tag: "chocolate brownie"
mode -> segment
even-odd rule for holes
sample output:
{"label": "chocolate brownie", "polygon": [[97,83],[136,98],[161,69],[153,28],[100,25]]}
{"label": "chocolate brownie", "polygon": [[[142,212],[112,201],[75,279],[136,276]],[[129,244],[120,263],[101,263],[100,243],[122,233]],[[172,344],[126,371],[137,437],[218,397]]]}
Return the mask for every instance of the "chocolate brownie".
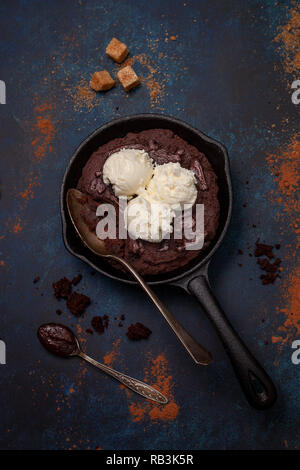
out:
{"label": "chocolate brownie", "polygon": [[[99,219],[96,215],[97,206],[102,203],[111,203],[118,209],[118,200],[113,191],[111,185],[107,185],[103,182],[102,175],[103,166],[107,158],[113,153],[125,148],[144,149],[157,165],[172,162],[179,162],[182,167],[193,170],[197,181],[197,194],[196,204],[204,204],[204,226],[205,240],[202,250],[208,246],[216,235],[219,219],[218,185],[217,177],[205,154],[169,130],[163,129],[152,129],[136,133],[128,133],[125,137],[115,139],[100,147],[93,153],[84,167],[77,188],[86,195],[86,200],[83,205],[82,214],[91,231],[95,231],[96,226]],[[199,250],[185,250],[186,239],[175,239],[173,233],[169,240],[163,240],[159,243],[154,243],[138,239],[134,240],[128,236],[126,240],[120,239],[113,240],[109,239],[104,240],[109,250],[129,261],[141,275],[150,275],[171,272],[186,265],[199,254]],[[112,262],[117,269],[123,269],[116,263]],[[118,210],[115,211],[118,219]]]}

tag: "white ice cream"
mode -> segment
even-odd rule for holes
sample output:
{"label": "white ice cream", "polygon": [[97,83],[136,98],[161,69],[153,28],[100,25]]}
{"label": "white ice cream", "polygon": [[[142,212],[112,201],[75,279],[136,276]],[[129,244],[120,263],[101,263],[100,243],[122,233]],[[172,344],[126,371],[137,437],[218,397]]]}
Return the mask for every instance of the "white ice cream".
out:
{"label": "white ice cream", "polygon": [[128,231],[132,238],[136,239],[137,238],[152,242],[159,242],[170,234],[173,230],[172,223],[175,213],[168,204],[150,201],[147,197],[147,190],[142,195],[135,198],[129,202],[125,212],[125,224]]}
{"label": "white ice cream", "polygon": [[195,203],[197,196],[196,180],[193,171],[184,168],[178,163],[171,163],[173,162],[155,166],[153,177],[150,181],[147,187],[147,198],[157,202],[168,204],[174,209],[179,208],[184,208],[184,203],[190,207]]}
{"label": "white ice cream", "polygon": [[172,224],[176,209],[183,209],[185,205],[190,207],[195,203],[197,196],[196,181],[193,171],[184,168],[178,163],[169,163],[158,165],[153,168],[152,161],[148,154],[143,150],[125,148],[112,154],[106,161],[103,168],[103,179],[106,184],[111,184],[116,196],[130,198],[135,195],[129,202],[124,215],[126,227],[132,238],[153,242],[159,242],[173,232]]}
{"label": "white ice cream", "polygon": [[153,174],[153,165],[148,153],[143,150],[125,148],[110,155],[103,167],[103,179],[105,184],[112,184],[114,192],[116,196],[123,196],[130,197],[141,193],[150,180]]}

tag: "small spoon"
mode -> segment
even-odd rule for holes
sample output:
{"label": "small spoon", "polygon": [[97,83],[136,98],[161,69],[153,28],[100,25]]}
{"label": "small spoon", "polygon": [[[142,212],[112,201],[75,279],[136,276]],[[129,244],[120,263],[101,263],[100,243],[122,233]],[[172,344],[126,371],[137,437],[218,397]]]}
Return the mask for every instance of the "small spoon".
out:
{"label": "small spoon", "polygon": [[68,189],[66,198],[68,210],[73,225],[77,233],[86,247],[92,251],[95,255],[116,260],[121,264],[132,274],[164,317],[174,332],[190,355],[197,364],[208,365],[212,359],[211,353],[209,352],[196,341],[182,326],[167,309],[133,267],[125,260],[112,253],[107,252],[104,242],[98,238],[94,232],[90,231],[82,217],[82,203],[84,200],[84,196],[78,189]]}
{"label": "small spoon", "polygon": [[40,326],[37,333],[39,339],[42,345],[49,351],[64,358],[78,356],[113,377],[127,387],[146,398],[159,403],[164,404],[168,403],[168,399],[158,391],[149,385],[119,372],[105,365],[98,362],[87,355],[82,350],[79,341],[71,329],[63,325],[54,323],[48,323]]}

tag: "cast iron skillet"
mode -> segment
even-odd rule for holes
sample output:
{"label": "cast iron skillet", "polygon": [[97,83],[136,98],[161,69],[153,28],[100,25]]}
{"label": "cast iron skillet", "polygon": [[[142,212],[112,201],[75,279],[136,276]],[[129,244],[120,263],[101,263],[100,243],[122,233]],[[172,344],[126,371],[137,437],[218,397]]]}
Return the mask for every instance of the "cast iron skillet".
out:
{"label": "cast iron skillet", "polygon": [[221,205],[219,227],[214,241],[189,265],[182,270],[162,275],[152,276],[145,278],[149,284],[157,285],[162,284],[170,284],[182,287],[188,293],[194,295],[214,325],[228,355],[241,386],[250,405],[258,409],[266,409],[273,405],[276,400],[276,390],[270,378],[242,341],[231,325],[211,290],[208,278],[208,268],[210,260],[222,241],[230,221],[232,209],[232,192],[228,157],[226,148],[221,144],[183,122],[168,116],[153,114],[140,114],[126,117],[112,121],[98,129],[84,140],[74,154],[69,163],[64,176],[61,193],[61,211],[64,243],[69,251],[99,272],[117,280],[128,283],[135,283],[129,274],[116,270],[103,259],[97,257],[85,247],[76,234],[69,217],[66,204],[66,193],[69,188],[75,188],[79,179],[83,167],[93,152],[100,146],[115,138],[124,136],[129,132],[138,132],[153,128],[164,128],[169,129],[200,150],[205,153],[218,177],[220,207]]}

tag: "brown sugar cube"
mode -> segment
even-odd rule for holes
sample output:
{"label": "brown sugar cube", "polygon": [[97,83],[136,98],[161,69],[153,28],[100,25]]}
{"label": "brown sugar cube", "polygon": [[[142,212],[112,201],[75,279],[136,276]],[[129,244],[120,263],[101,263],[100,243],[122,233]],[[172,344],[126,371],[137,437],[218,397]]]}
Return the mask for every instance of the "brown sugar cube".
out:
{"label": "brown sugar cube", "polygon": [[102,70],[104,71],[99,71],[94,73],[90,81],[90,87],[96,91],[103,91],[111,89],[115,84],[115,81],[106,70]]}
{"label": "brown sugar cube", "polygon": [[126,58],[129,52],[129,51],[126,45],[117,39],[116,38],[112,38],[106,49],[106,54],[115,61],[115,62],[120,63]]}
{"label": "brown sugar cube", "polygon": [[136,74],[131,66],[127,66],[121,69],[120,69],[118,73],[117,72],[117,77],[125,90],[128,91],[133,88],[139,85],[140,81],[139,77]]}

